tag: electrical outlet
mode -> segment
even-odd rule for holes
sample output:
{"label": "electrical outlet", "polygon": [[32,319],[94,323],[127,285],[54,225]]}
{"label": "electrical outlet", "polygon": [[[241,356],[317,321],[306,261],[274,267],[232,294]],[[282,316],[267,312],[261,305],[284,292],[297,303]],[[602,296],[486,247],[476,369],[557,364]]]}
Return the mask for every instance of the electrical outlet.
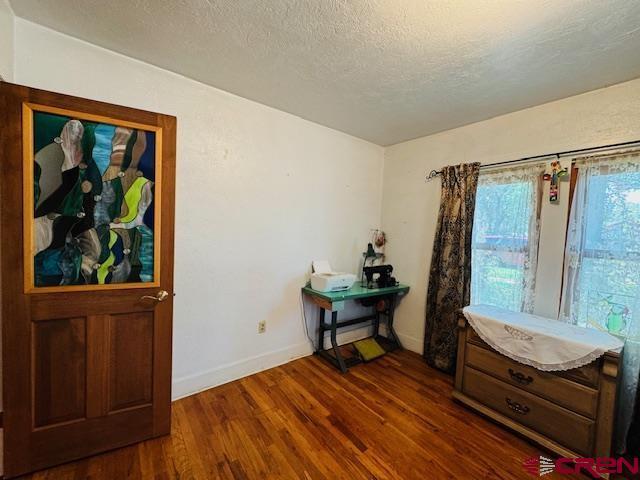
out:
{"label": "electrical outlet", "polygon": [[258,322],[258,333],[265,333],[266,329],[266,320],[263,320]]}

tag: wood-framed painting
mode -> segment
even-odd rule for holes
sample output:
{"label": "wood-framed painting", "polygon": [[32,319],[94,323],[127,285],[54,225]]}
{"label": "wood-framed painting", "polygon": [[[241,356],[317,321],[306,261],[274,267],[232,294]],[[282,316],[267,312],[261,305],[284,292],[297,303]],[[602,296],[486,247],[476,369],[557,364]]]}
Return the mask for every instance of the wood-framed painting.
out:
{"label": "wood-framed painting", "polygon": [[160,283],[160,220],[162,160],[162,128],[103,116],[32,103],[23,103],[23,155],[24,239],[24,293],[41,293],[88,290],[159,287]]}

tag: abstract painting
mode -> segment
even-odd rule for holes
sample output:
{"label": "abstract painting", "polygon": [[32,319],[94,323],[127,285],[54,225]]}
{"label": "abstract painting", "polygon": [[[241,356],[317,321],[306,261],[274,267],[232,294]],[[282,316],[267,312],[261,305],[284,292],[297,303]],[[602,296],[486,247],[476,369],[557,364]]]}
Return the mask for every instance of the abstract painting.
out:
{"label": "abstract painting", "polygon": [[34,110],[32,119],[33,145],[33,223],[32,227],[33,285],[39,287],[144,283],[154,281],[154,187],[156,173],[156,132],[99,121],[89,121],[79,117]]}

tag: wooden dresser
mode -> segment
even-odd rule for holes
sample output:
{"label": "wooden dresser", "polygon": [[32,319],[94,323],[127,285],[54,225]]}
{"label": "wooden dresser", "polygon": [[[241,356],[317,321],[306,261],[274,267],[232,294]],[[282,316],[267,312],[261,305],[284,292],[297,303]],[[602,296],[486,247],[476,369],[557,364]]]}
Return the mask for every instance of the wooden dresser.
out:
{"label": "wooden dresser", "polygon": [[609,457],[611,452],[617,390],[619,355],[614,352],[609,352],[589,365],[563,372],[544,372],[512,360],[494,350],[482,340],[468,324],[464,315],[460,312],[458,324],[459,329],[457,367],[453,397],[464,404],[527,437],[542,446],[562,457]]}

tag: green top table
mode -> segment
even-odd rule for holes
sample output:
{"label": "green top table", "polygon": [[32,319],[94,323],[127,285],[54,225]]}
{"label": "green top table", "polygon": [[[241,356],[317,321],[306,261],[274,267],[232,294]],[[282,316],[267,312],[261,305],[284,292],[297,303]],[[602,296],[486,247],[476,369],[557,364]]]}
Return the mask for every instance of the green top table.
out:
{"label": "green top table", "polygon": [[[373,325],[373,336],[388,352],[402,347],[393,326],[394,312],[398,296],[406,294],[411,287],[401,284],[393,287],[379,288],[368,288],[359,280],[350,289],[333,292],[322,292],[312,289],[309,283],[302,289],[302,293],[310,298],[314,303],[320,307],[320,313],[317,344],[315,353],[330,362],[344,373],[348,372],[348,367],[362,362],[357,358],[344,358],[337,343],[337,330],[342,327],[372,321]],[[344,309],[345,301],[359,301],[374,308],[374,314],[339,322],[337,318],[338,312]],[[387,336],[380,335],[379,328],[381,316],[385,316],[387,321]],[[333,356],[324,347],[324,337],[327,330],[330,334]],[[331,324],[325,323],[325,311],[331,311]],[[383,302],[378,305],[376,299]]]}
{"label": "green top table", "polygon": [[301,289],[303,293],[312,297],[323,300],[326,306],[331,306],[326,310],[335,311],[339,311],[344,309],[344,302],[350,300],[354,300],[366,298],[377,297],[388,295],[403,294],[407,293],[411,287],[401,284],[394,287],[378,288],[368,288],[364,286],[362,281],[357,281],[350,289],[346,290],[331,292],[322,292],[312,289],[309,283]]}

